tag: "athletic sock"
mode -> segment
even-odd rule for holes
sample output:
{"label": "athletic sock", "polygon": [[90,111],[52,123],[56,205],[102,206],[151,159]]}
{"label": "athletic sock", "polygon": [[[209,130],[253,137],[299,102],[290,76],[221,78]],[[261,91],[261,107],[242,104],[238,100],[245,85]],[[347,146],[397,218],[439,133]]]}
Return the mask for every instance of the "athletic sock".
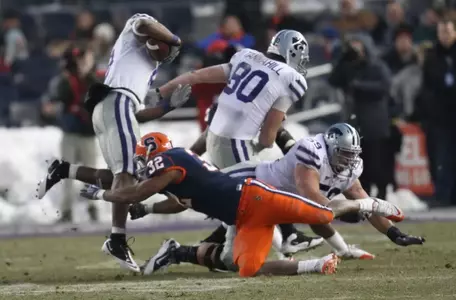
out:
{"label": "athletic sock", "polygon": [[198,264],[197,255],[198,246],[188,246],[182,245],[179,247],[173,252],[176,263],[187,262],[187,263]]}
{"label": "athletic sock", "polygon": [[117,227],[113,226],[111,230],[111,235],[121,235],[125,236],[126,234],[126,229],[124,228]]}
{"label": "athletic sock", "polygon": [[[80,165],[72,164],[67,163],[68,165],[67,177],[65,177],[63,178],[76,179],[77,171]],[[62,163],[62,168],[64,164],[65,163]]]}
{"label": "athletic sock", "polygon": [[316,268],[319,261],[319,259],[309,259],[311,260],[300,261],[298,262],[297,273],[297,274],[308,273],[312,273],[317,272],[317,270]]}
{"label": "athletic sock", "polygon": [[223,244],[225,241],[226,228],[222,225],[221,225],[218,227],[212,232],[210,236],[203,240],[202,242],[212,243],[216,243]]}
{"label": "athletic sock", "polygon": [[348,250],[348,246],[342,237],[338,232],[335,232],[332,236],[326,239],[326,242],[337,252],[343,252],[347,250]]}

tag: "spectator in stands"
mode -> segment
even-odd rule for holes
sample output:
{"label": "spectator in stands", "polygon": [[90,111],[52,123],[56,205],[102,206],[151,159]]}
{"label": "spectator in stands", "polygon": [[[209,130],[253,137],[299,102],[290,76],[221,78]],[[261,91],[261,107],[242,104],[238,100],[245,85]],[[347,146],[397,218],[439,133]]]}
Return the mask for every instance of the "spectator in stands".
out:
{"label": "spectator in stands", "polygon": [[255,45],[255,39],[251,34],[245,33],[241,24],[239,20],[236,16],[228,15],[222,21],[219,31],[215,33],[210,35],[204,39],[197,43],[197,47],[205,51],[205,53],[214,52],[225,49],[228,45],[237,46],[241,46],[247,48],[253,48]]}
{"label": "spectator in stands", "polygon": [[71,37],[73,41],[74,40],[80,42],[86,42],[86,43],[90,42],[93,37],[93,33],[95,25],[95,18],[93,14],[89,11],[87,10],[83,10],[77,15],[76,20],[76,27]]}
{"label": "spectator in stands", "polygon": [[454,130],[454,119],[456,115],[456,35],[454,23],[448,19],[444,19],[438,23],[438,41],[433,49],[428,52],[423,67],[423,80],[420,101],[420,110],[423,112],[427,137],[434,142],[427,151],[432,155],[436,155],[433,159],[435,165],[431,165],[431,172],[436,177],[434,182],[437,200],[446,205],[456,205],[456,130]]}
{"label": "spectator in stands", "polygon": [[379,18],[373,13],[369,11],[364,10],[360,10],[357,5],[356,0],[340,0],[339,4],[340,4],[339,14],[333,19],[332,25],[338,30],[341,35],[348,33],[358,33],[362,32],[370,34],[377,27],[379,22]]}
{"label": "spectator in stands", "polygon": [[401,4],[401,3],[395,0],[390,0],[387,5],[386,12],[386,28],[384,36],[383,44],[388,47],[388,46],[392,46],[395,40],[396,35],[398,28],[408,23],[406,19],[404,9]]}
{"label": "spectator in stands", "polygon": [[270,41],[273,36],[279,31],[285,29],[291,29],[299,31],[304,34],[304,33],[312,31],[313,27],[311,23],[306,21],[302,19],[298,19],[290,13],[290,0],[276,0],[275,3],[276,8],[274,13],[272,17],[267,20],[267,40]]}
{"label": "spectator in stands", "polygon": [[420,121],[419,116],[415,116],[415,99],[419,96],[422,80],[422,69],[426,52],[432,47],[432,42],[423,42],[418,47],[416,54],[416,62],[405,67],[394,76],[392,80],[391,91],[391,95],[394,101],[395,113],[394,113],[398,118],[415,122]]}
{"label": "spectator in stands", "polygon": [[364,172],[360,179],[366,191],[370,191],[373,184],[377,186],[379,198],[386,198],[386,188],[389,178],[389,169],[382,164],[389,159],[385,155],[390,134],[390,128],[391,120],[389,115],[388,98],[391,74],[386,65],[373,54],[373,43],[362,35],[353,35],[347,41],[341,57],[335,66],[329,78],[329,83],[334,86],[343,90],[347,100],[346,106],[352,116],[350,122],[359,129],[362,139],[364,166]]}
{"label": "spectator in stands", "polygon": [[92,43],[95,55],[96,67],[97,74],[99,77],[103,77],[107,69],[111,55],[111,51],[116,35],[115,30],[111,24],[107,23],[102,23],[97,25],[94,29],[94,35]]}
{"label": "spectator in stands", "polygon": [[420,18],[420,23],[415,29],[413,33],[413,39],[415,43],[419,43],[425,41],[435,41],[437,38],[437,25],[440,19],[439,14],[437,10],[433,8],[428,8],[423,14]]}
{"label": "spectator in stands", "polygon": [[393,75],[397,74],[400,71],[407,66],[416,63],[416,54],[413,46],[412,35],[412,28],[406,25],[400,25],[396,30],[394,37],[394,44],[391,48],[382,58],[386,63],[392,72]]}
{"label": "spectator in stands", "polygon": [[19,13],[13,10],[8,10],[3,15],[2,27],[3,31],[5,49],[4,51],[3,64],[6,68],[14,70],[14,65],[20,61],[28,58],[29,54],[28,48],[27,41],[23,32],[22,31],[20,21],[20,17]]}
{"label": "spectator in stands", "polygon": [[[43,103],[43,111],[45,115],[56,114],[61,128],[63,132],[63,137],[61,143],[61,154],[64,159],[72,163],[80,163],[84,165],[95,167],[97,146],[95,141],[92,123],[87,111],[83,107],[83,100],[88,87],[96,81],[94,70],[94,60],[92,52],[83,48],[73,47],[64,52],[63,60],[63,71],[53,82],[48,93],[48,102]],[[60,222],[71,222],[73,217],[72,212],[72,206],[75,193],[71,181],[65,181],[65,196],[62,202]],[[97,221],[98,217],[96,209],[93,203],[89,201],[88,211],[91,221]],[[63,107],[60,114],[58,114],[55,105],[59,102]]]}

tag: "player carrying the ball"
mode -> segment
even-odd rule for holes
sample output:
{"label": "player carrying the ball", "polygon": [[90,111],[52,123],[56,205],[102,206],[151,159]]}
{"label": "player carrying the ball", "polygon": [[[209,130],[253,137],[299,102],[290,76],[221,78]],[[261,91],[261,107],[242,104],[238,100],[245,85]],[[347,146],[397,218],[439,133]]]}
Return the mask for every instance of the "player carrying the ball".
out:
{"label": "player carrying the ball", "polygon": [[[133,158],[137,141],[140,137],[138,123],[158,118],[187,101],[191,91],[190,86],[179,85],[165,100],[156,89],[152,92],[160,100],[158,106],[144,109],[144,100],[158,72],[158,66],[162,63],[171,62],[179,53],[181,45],[181,40],[155,19],[147,14],[136,14],[128,19],[112,50],[108,68],[103,85],[99,83],[91,86],[86,97],[86,108],[91,115],[95,132],[104,158],[110,170],[114,175],[111,188],[116,189],[134,185],[136,181],[135,176],[136,166],[133,162]],[[110,237],[106,240],[102,247],[102,251],[112,256],[119,262],[121,266],[136,272],[140,271],[139,267],[132,257],[131,251],[126,241],[126,220],[128,212],[128,206],[121,203],[115,203],[112,208],[112,229]],[[38,197],[42,198],[49,189],[64,177],[76,177],[77,169],[60,160],[56,160],[51,163],[46,178],[41,181],[38,190]],[[166,56],[160,57],[167,48],[169,50]]]}

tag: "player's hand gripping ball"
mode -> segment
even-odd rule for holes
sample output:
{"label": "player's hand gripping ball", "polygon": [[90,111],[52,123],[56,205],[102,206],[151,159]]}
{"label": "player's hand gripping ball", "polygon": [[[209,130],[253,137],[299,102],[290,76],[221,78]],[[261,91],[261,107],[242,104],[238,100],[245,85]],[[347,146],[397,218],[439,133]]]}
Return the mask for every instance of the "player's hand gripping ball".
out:
{"label": "player's hand gripping ball", "polygon": [[151,38],[146,42],[146,46],[150,55],[155,61],[162,62],[170,55],[171,49],[169,45],[164,42]]}

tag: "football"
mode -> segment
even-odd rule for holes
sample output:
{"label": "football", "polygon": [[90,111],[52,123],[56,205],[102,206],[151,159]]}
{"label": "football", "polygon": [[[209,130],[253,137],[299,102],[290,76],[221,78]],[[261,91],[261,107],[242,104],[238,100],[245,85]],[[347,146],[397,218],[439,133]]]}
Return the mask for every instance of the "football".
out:
{"label": "football", "polygon": [[170,49],[169,45],[164,42],[150,38],[146,43],[146,46],[149,53],[154,60],[159,62],[163,61],[166,57],[168,57],[170,53]]}

